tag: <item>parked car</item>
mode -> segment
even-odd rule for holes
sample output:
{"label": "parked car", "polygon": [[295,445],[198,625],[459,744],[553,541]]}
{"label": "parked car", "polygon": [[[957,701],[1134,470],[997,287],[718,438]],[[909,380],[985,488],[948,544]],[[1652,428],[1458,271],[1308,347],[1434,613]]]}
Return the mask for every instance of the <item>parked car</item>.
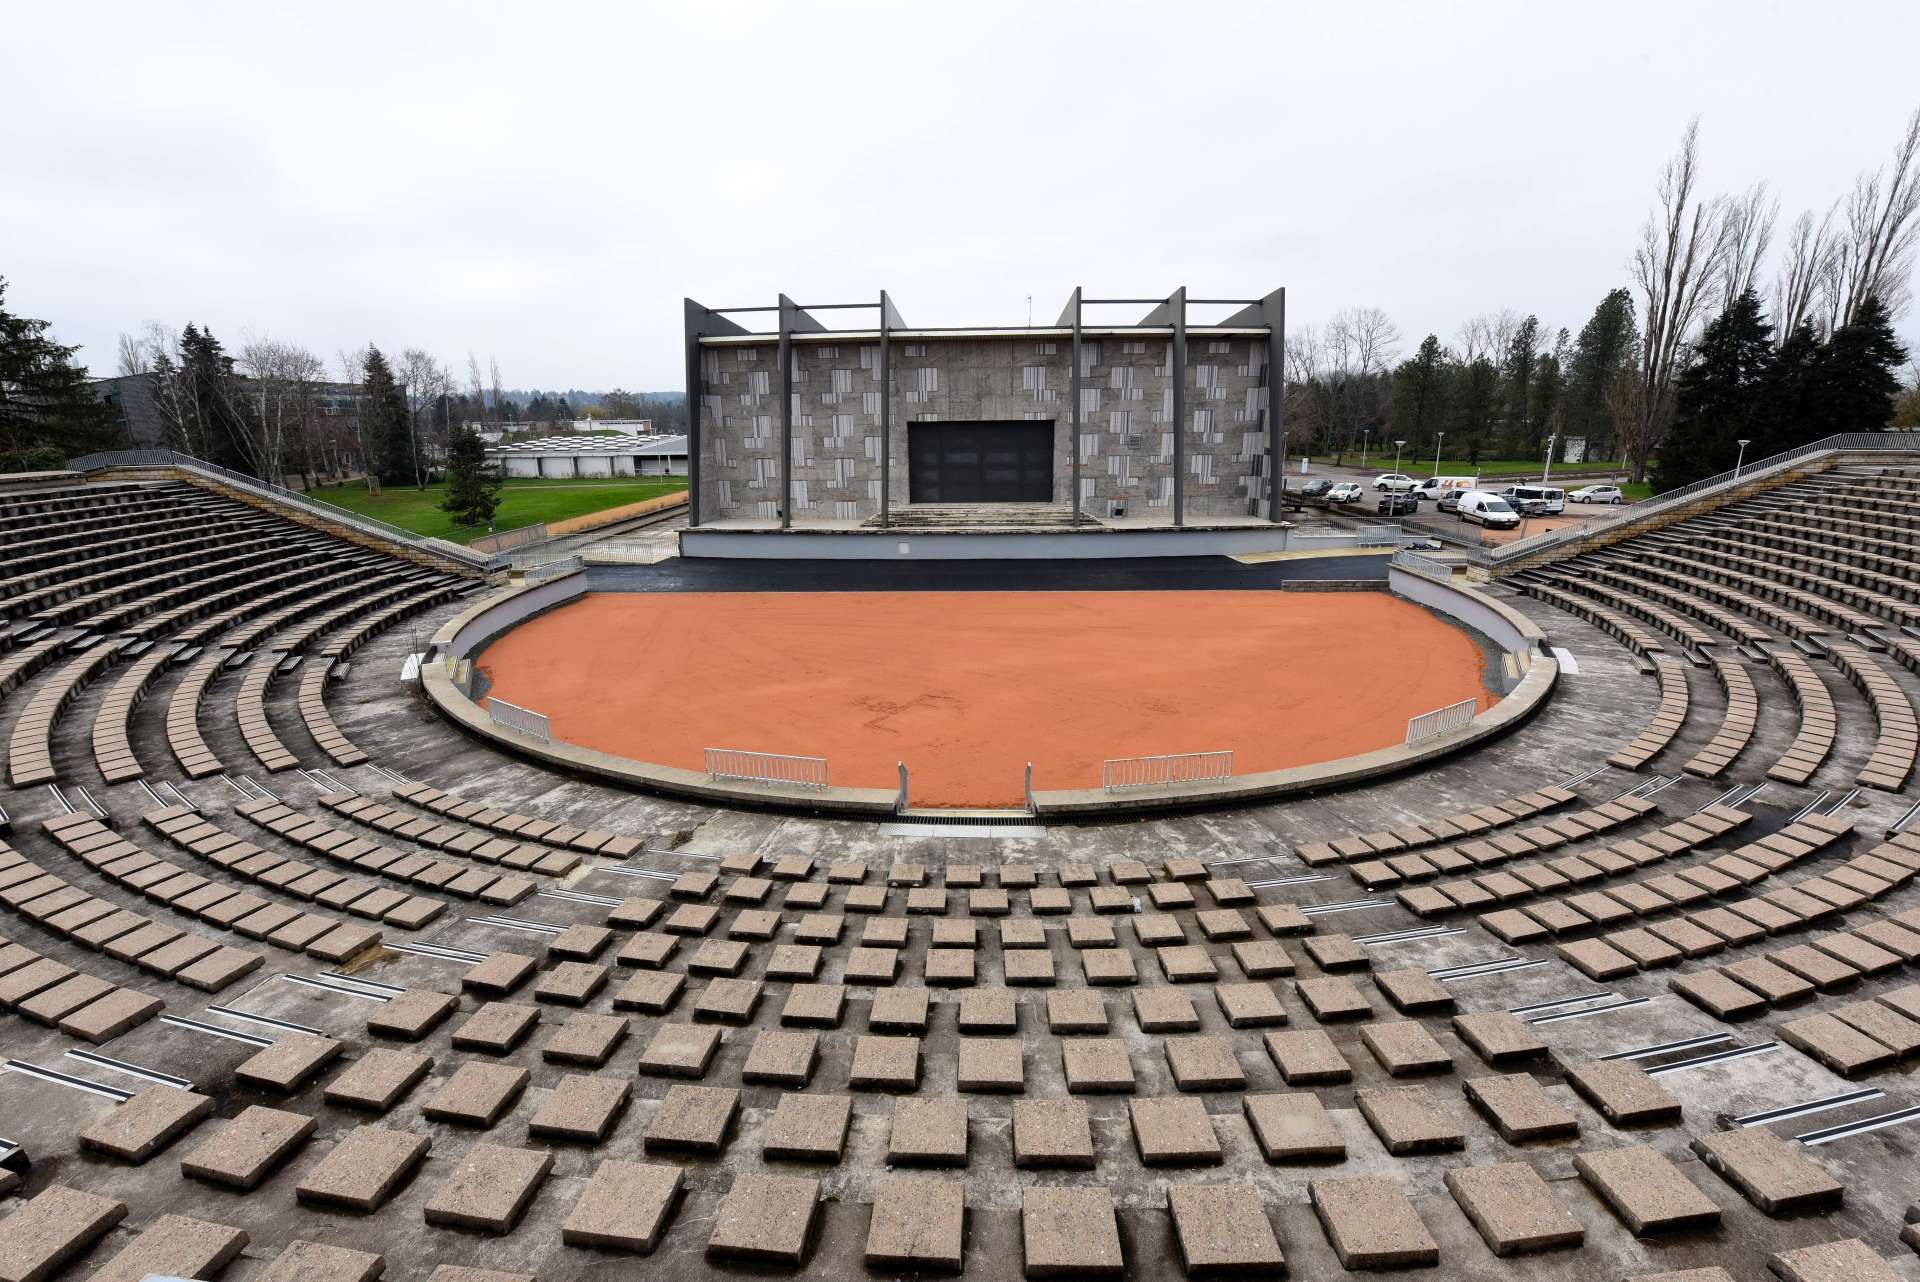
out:
{"label": "parked car", "polygon": [[1431,477],[1421,480],[1413,491],[1418,500],[1436,499],[1449,490],[1457,490],[1466,491],[1474,488],[1476,478],[1469,476],[1446,476],[1442,477]]}
{"label": "parked car", "polygon": [[1511,506],[1524,515],[1531,516],[1556,515],[1564,512],[1564,493],[1556,488],[1522,484],[1505,487],[1499,493]]}
{"label": "parked car", "polygon": [[1623,494],[1619,486],[1611,484],[1594,484],[1575,489],[1566,496],[1573,501],[1579,503],[1601,503],[1617,505],[1625,502]]}
{"label": "parked car", "polygon": [[1413,478],[1397,472],[1378,475],[1372,483],[1372,488],[1377,491],[1399,492],[1411,490],[1417,485]]}
{"label": "parked car", "polygon": [[1457,513],[1461,497],[1468,491],[1458,489],[1448,489],[1441,491],[1437,506],[1437,511],[1444,512]]}
{"label": "parked car", "polygon": [[1329,479],[1323,478],[1316,478],[1309,481],[1297,492],[1300,496],[1308,498],[1317,498],[1325,496],[1333,486],[1333,482]]}
{"label": "parked car", "polygon": [[1350,482],[1345,482],[1335,485],[1326,493],[1326,500],[1331,503],[1354,503],[1360,501],[1363,495],[1362,487],[1358,483]]}
{"label": "parked car", "polygon": [[1518,526],[1522,516],[1498,494],[1485,491],[1474,490],[1463,494],[1458,503],[1457,514],[1463,521],[1479,523],[1489,528],[1509,529]]}
{"label": "parked car", "polygon": [[1417,515],[1419,508],[1419,501],[1409,491],[1395,491],[1383,494],[1378,500],[1376,510],[1382,515],[1397,516]]}

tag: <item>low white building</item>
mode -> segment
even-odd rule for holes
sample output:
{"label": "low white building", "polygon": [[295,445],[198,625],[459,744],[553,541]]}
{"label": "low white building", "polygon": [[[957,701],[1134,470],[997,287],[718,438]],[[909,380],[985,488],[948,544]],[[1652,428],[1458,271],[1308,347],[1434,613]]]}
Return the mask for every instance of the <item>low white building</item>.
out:
{"label": "low white building", "polygon": [[622,476],[683,476],[688,474],[688,440],[687,436],[582,435],[549,437],[487,448],[487,456],[508,478],[562,478]]}

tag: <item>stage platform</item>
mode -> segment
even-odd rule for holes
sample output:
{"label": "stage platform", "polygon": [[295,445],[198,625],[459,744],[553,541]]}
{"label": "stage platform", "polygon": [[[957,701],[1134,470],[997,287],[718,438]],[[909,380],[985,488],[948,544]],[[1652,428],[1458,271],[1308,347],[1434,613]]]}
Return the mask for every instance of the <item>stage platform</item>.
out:
{"label": "stage platform", "polygon": [[783,528],[773,519],[734,519],[709,522],[680,531],[680,554],[687,558],[843,560],[1069,560],[1248,555],[1314,548],[1371,546],[1362,532],[1317,525],[1313,528],[1251,516],[1207,516],[1176,527],[1162,515],[1095,519],[1084,515],[1076,526],[1066,505],[993,505],[976,509],[902,507],[883,528],[874,520],[813,520]]}

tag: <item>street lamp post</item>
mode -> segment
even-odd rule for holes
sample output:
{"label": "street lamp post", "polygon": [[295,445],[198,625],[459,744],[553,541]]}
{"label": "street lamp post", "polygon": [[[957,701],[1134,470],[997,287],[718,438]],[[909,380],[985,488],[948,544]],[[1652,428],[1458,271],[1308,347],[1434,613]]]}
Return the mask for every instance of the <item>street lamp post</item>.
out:
{"label": "street lamp post", "polygon": [[1542,487],[1549,481],[1554,447],[1557,442],[1557,433],[1549,436],[1547,440],[1546,456],[1543,470]]}
{"label": "street lamp post", "polygon": [[1738,439],[1739,453],[1734,471],[1733,479],[1737,481],[1741,473],[1744,461],[1744,451],[1750,442],[1749,438]]}
{"label": "street lamp post", "polygon": [[1395,473],[1398,473],[1400,463],[1401,451],[1406,443],[1405,439],[1395,440],[1396,451],[1394,469]]}
{"label": "street lamp post", "polygon": [[1441,431],[1436,433],[1436,453],[1433,474],[1436,479],[1440,475],[1441,459],[1441,453],[1445,432]]}

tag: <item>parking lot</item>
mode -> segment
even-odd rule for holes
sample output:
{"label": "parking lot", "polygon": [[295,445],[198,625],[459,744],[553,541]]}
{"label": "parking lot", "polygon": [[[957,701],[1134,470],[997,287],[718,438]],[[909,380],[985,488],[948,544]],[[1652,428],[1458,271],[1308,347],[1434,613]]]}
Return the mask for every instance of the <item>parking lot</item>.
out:
{"label": "parking lot", "polygon": [[[1439,512],[1432,501],[1420,502],[1417,516],[1393,518],[1414,529],[1429,530],[1452,539],[1498,544],[1619,514],[1631,505],[1581,504],[1569,500],[1562,515],[1524,517],[1517,528],[1504,530],[1465,521],[1453,513]],[[1339,467],[1314,461],[1302,475],[1297,459],[1288,469],[1287,488],[1294,493],[1311,481],[1325,479],[1337,485],[1349,482],[1361,485],[1362,497],[1352,504],[1326,505],[1309,500],[1309,510],[1325,507],[1363,519],[1378,518],[1377,506],[1383,492],[1373,489],[1374,479],[1393,470],[1391,454],[1383,464],[1371,456],[1365,469],[1353,464]],[[1584,485],[1620,482],[1622,476],[1582,471],[1549,475],[1548,484],[1569,492]],[[1538,471],[1529,476],[1482,477],[1481,489],[1496,492],[1514,484],[1540,483]],[[1411,465],[1403,457],[1400,472],[1418,482],[1431,474],[1432,467]],[[1442,476],[1466,474],[1471,470],[1464,464],[1443,464]]]}

